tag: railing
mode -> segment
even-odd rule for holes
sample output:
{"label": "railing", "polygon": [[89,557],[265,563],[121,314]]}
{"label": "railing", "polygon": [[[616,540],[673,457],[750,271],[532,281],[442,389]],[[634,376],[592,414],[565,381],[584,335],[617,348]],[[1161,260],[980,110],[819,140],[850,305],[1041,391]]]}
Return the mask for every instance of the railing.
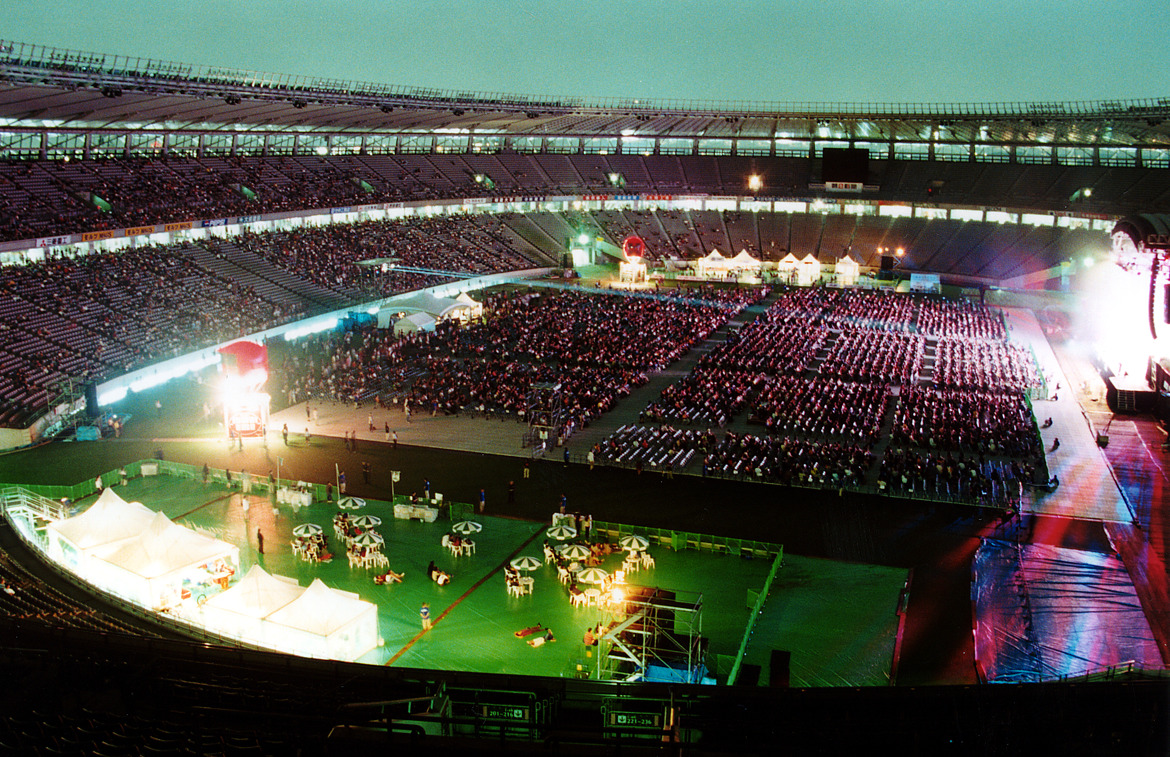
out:
{"label": "railing", "polygon": [[[232,68],[189,64],[137,56],[125,56],[72,50],[0,39],[0,65],[54,70],[66,73],[112,77],[137,77],[143,80],[244,87],[295,94],[411,101],[421,104],[489,105],[520,110],[653,112],[657,114],[747,114],[931,116],[1024,117],[1145,116],[1170,112],[1170,98],[1058,102],[940,103],[874,103],[811,101],[732,101],[708,99],[552,96],[430,88],[258,72]],[[13,72],[7,71],[4,77],[13,78]]]}
{"label": "railing", "polygon": [[783,556],[783,545],[770,542],[721,536],[710,535],[660,528],[637,526],[599,521],[594,521],[592,533],[603,535],[609,540],[616,541],[627,535],[636,535],[644,537],[652,543],[678,551],[691,549],[749,557]]}
{"label": "railing", "polygon": [[778,554],[774,559],[763,588],[758,595],[753,607],[751,616],[743,635],[733,664],[727,680],[728,685],[735,685],[746,652],[748,643],[754,631],[754,625],[762,612],[775,577],[782,564],[782,554]]}
{"label": "railing", "polygon": [[69,513],[69,507],[59,499],[52,499],[40,495],[21,487],[9,486],[0,491],[0,502],[5,509],[22,509],[47,520],[58,520],[67,517]]}

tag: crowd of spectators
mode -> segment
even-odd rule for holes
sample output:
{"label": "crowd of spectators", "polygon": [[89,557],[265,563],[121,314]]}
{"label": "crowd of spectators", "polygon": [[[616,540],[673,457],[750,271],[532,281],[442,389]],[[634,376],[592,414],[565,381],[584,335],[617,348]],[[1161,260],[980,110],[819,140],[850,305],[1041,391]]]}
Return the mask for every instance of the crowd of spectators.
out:
{"label": "crowd of spectators", "polygon": [[894,417],[891,438],[895,444],[921,448],[953,450],[1025,458],[1041,453],[1036,421],[1022,395],[1018,392],[1006,393],[975,390],[923,387],[903,387]]}
{"label": "crowd of spectators", "polygon": [[817,289],[818,294],[825,300],[825,307],[821,314],[821,322],[825,327],[852,330],[896,332],[912,332],[916,331],[915,318],[922,299],[892,292],[858,289]]}
{"label": "crowd of spectators", "polygon": [[[261,255],[280,267],[321,286],[351,297],[383,296],[433,285],[450,279],[443,272],[472,276],[537,267],[538,262],[517,252],[500,233],[502,219],[442,216],[435,216],[299,227],[295,229],[248,233],[232,238],[231,242],[238,247]],[[397,271],[401,266],[439,272],[435,274]],[[357,265],[363,261],[383,261],[373,265]]]}
{"label": "crowd of spectators", "polygon": [[781,323],[763,323],[763,316],[736,332],[731,333],[726,341],[714,349],[703,361],[703,365],[745,371],[755,371],[773,375],[802,373],[810,366],[824,342],[828,332],[823,328]]}
{"label": "crowd of spectators", "polygon": [[249,287],[217,277],[183,254],[183,245],[170,247],[150,246],[114,253],[103,253],[74,257],[50,257],[38,263],[0,267],[0,290],[5,301],[0,311],[0,396],[26,415],[44,411],[49,394],[62,379],[95,380],[260,330],[300,316],[299,310],[265,300]]}
{"label": "crowd of spectators", "polygon": [[323,158],[315,156],[234,156],[193,158],[165,157],[105,157],[86,161],[56,160],[0,163],[0,215],[0,239],[8,240],[190,220],[333,207],[370,203],[482,195],[485,191],[469,177],[462,183],[441,182],[437,186],[421,181],[415,171],[392,164],[386,167],[355,156]]}
{"label": "crowd of spectators", "polygon": [[282,390],[297,398],[324,397],[346,402],[398,402],[419,412],[451,414],[470,411],[524,420],[533,383],[560,382],[564,419],[559,435],[567,437],[613,406],[615,401],[646,381],[648,372],[663,369],[738,311],[742,304],[719,304],[702,292],[677,291],[663,297],[636,297],[571,290],[539,293],[511,291],[485,297],[485,320],[465,328],[449,327],[397,339],[368,331],[306,339],[284,363]]}
{"label": "crowd of spectators", "polygon": [[749,400],[749,395],[765,377],[762,373],[741,370],[698,366],[682,379],[664,389],[657,401],[649,403],[642,413],[642,419],[653,421],[664,421],[675,420],[687,423],[702,423],[723,426],[735,415],[742,412]]}
{"label": "crowd of spectators", "polygon": [[1023,392],[1040,384],[1040,378],[1031,355],[1020,345],[1008,342],[962,337],[943,337],[938,340],[932,382],[941,387],[1002,391]]}
{"label": "crowd of spectators", "polygon": [[727,432],[704,458],[704,472],[709,475],[738,476],[758,481],[788,485],[833,488],[855,488],[863,485],[871,463],[872,453],[864,447],[850,444]]}
{"label": "crowd of spectators", "polygon": [[971,302],[967,300],[944,300],[933,298],[919,298],[915,323],[919,333],[941,337],[973,339],[995,341],[1005,341],[1008,337],[1002,314],[984,305]]}
{"label": "crowd of spectators", "polygon": [[714,450],[719,436],[710,429],[679,428],[666,424],[652,426],[629,424],[620,428],[591,450],[597,462],[632,467],[640,466],[644,469],[681,470],[694,459],[703,459],[709,450]]}
{"label": "crowd of spectators", "polygon": [[883,384],[855,382],[833,378],[815,377],[811,379],[789,376],[776,376],[768,378],[752,403],[750,420],[764,424],[769,433],[789,437],[805,437],[843,439],[866,446],[876,443],[888,399],[887,389]]}
{"label": "crowd of spectators", "polygon": [[874,329],[842,331],[831,345],[827,354],[816,369],[821,376],[898,385],[910,384],[917,381],[926,340],[921,335],[889,331],[882,329]]}
{"label": "crowd of spectators", "polygon": [[[594,451],[619,465],[643,459],[678,462],[687,450],[701,451],[709,472],[826,486],[860,486],[868,472],[866,462],[883,441],[882,427],[892,406],[890,441],[904,451],[888,459],[897,477],[886,476],[882,487],[907,486],[977,497],[985,488],[1003,499],[1002,466],[1033,460],[1040,452],[1038,432],[1022,390],[1039,380],[1031,355],[1009,341],[1000,314],[979,304],[878,292],[814,289],[784,290],[765,312],[704,357],[687,376],[670,386],[646,407],[638,421],[653,424],[622,429]],[[898,463],[913,452],[987,456],[986,481],[975,478],[969,463],[958,469],[968,478],[941,489],[918,479],[922,468]],[[731,432],[718,438],[710,429],[722,430],[746,409],[749,423],[763,424],[766,436]],[[688,425],[708,427],[704,432],[686,429]],[[935,361],[924,360],[937,345]]]}
{"label": "crowd of spectators", "polygon": [[1018,504],[1025,487],[1034,484],[1035,469],[1030,462],[987,458],[983,456],[967,456],[950,453],[932,452],[896,446],[890,446],[883,455],[877,485],[880,492],[902,496],[944,500],[959,500],[997,506],[1013,507]]}

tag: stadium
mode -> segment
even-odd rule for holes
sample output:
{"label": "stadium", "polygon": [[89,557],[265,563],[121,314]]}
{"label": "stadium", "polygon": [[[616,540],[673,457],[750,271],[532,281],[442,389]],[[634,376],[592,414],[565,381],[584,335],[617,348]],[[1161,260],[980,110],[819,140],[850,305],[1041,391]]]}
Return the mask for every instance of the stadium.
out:
{"label": "stadium", "polygon": [[922,752],[993,750],[1164,751],[1169,622],[1162,501],[1166,370],[1158,341],[1170,319],[1163,251],[1170,246],[1170,103],[1164,100],[908,105],[550,98],[273,74],[0,41],[0,275],[0,440],[5,524],[0,534],[0,623],[9,678],[0,738],[4,751],[25,754],[336,754],[381,751],[580,753],[761,753],[782,747],[849,752],[883,742]]}

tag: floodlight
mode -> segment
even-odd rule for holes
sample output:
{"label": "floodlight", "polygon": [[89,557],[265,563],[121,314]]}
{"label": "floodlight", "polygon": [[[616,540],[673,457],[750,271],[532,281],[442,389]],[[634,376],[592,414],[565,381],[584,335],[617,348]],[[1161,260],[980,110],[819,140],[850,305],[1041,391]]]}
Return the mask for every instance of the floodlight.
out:
{"label": "floodlight", "polygon": [[578,243],[583,245],[587,244],[590,240],[589,234],[585,233],[581,233],[578,237]]}
{"label": "floodlight", "polygon": [[751,174],[748,179],[748,186],[751,191],[759,191],[762,187],[762,177],[757,174]]}

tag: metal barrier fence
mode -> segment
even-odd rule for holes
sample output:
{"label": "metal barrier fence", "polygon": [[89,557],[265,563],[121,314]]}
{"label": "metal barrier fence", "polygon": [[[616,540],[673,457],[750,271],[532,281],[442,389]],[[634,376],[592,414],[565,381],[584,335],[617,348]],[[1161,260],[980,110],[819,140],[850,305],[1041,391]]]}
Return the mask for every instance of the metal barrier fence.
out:
{"label": "metal barrier fence", "polygon": [[752,609],[752,613],[743,635],[731,670],[728,677],[727,684],[732,686],[736,683],[747,649],[748,643],[754,631],[754,626],[762,611],[775,577],[782,564],[782,554],[778,554],[774,559],[763,588],[758,595]]}
{"label": "metal barrier fence", "polygon": [[636,526],[598,521],[594,521],[592,534],[604,535],[609,540],[616,541],[627,535],[636,535],[644,537],[652,543],[678,551],[690,549],[750,557],[765,557],[771,555],[783,558],[783,545],[769,542],[721,536],[709,535],[670,529]]}

